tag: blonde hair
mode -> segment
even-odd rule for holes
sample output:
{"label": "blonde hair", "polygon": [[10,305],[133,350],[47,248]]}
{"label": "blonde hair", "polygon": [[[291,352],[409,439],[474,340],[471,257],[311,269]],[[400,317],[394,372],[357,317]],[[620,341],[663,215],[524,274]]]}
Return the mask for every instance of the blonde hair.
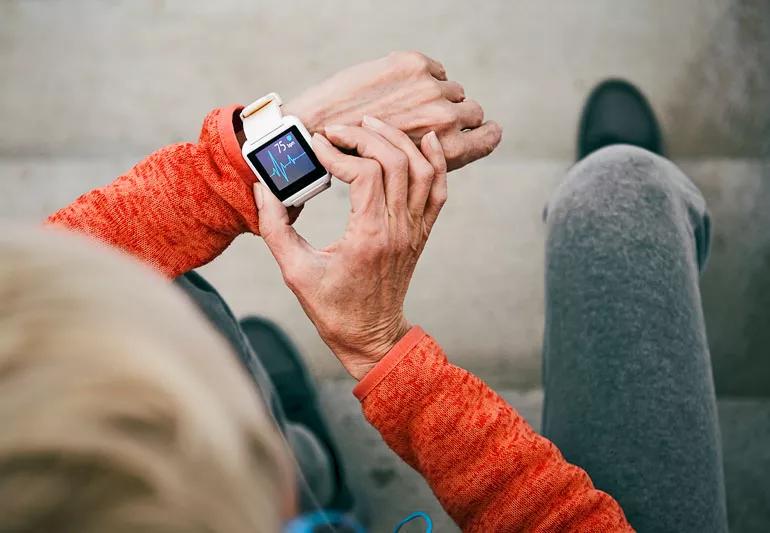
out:
{"label": "blonde hair", "polygon": [[279,531],[282,517],[292,505],[291,470],[283,444],[255,389],[224,342],[185,297],[167,281],[132,260],[102,246],[60,231],[6,229],[0,237],[0,506],[0,531],[101,533],[142,532],[238,532]]}

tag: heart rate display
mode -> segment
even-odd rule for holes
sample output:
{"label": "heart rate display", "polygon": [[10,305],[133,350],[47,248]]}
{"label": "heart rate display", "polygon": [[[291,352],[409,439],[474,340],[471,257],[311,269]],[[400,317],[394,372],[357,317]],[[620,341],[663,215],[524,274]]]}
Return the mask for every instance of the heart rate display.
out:
{"label": "heart rate display", "polygon": [[297,158],[292,158],[290,154],[287,157],[287,163],[280,162],[276,160],[272,153],[270,153],[270,160],[273,165],[270,176],[271,178],[275,178],[280,175],[288,184],[289,178],[286,169],[288,166],[293,165],[302,157],[307,155],[304,153],[300,154]]}
{"label": "heart rate display", "polygon": [[327,172],[316,156],[311,147],[306,132],[301,131],[297,124],[292,124],[287,127],[279,130],[274,135],[259,143],[254,149],[247,152],[246,157],[253,169],[276,197],[283,201],[290,199],[320,179],[329,179]]}
{"label": "heart rate display", "polygon": [[267,175],[279,190],[283,189],[293,183],[316,170],[316,166],[308,155],[292,128],[291,128],[272,140],[257,151],[256,157]]}

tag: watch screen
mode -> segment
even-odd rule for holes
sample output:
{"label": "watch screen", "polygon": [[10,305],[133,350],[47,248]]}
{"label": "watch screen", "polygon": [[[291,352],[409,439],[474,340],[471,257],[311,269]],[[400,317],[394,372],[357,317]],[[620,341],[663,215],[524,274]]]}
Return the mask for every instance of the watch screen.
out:
{"label": "watch screen", "polygon": [[291,126],[257,148],[248,154],[248,158],[276,195],[283,200],[305,187],[320,177],[326,174],[326,170],[322,167],[302,135],[295,126]]}

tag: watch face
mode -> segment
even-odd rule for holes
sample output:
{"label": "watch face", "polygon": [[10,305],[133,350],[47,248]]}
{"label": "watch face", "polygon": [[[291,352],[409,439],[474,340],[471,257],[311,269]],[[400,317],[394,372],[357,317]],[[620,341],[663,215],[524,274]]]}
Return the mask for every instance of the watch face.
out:
{"label": "watch face", "polygon": [[325,175],[327,171],[319,162],[314,153],[296,126],[292,125],[247,154],[248,158],[275,195],[283,201]]}

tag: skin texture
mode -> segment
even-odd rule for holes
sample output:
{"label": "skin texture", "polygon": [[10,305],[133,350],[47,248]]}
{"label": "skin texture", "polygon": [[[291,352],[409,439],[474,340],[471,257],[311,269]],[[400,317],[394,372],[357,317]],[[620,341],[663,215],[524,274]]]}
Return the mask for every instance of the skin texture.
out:
{"label": "skin texture", "polygon": [[[294,293],[321,336],[350,374],[359,381],[411,328],[403,313],[403,302],[418,259],[447,196],[447,165],[441,145],[435,133],[429,132],[421,139],[419,149],[407,134],[375,118],[364,116],[363,127],[338,125],[326,127],[326,136],[317,133],[313,138],[313,147],[320,161],[336,177],[350,186],[351,209],[346,230],[341,238],[322,250],[315,249],[293,229],[288,212],[278,199],[260,184],[255,184],[255,198],[260,215],[260,233],[280,266],[285,282]],[[360,157],[344,154],[339,148],[356,151]]]}
{"label": "skin texture", "polygon": [[392,53],[382,58],[352,66],[337,73],[284,105],[284,112],[298,116],[312,133],[323,133],[326,125],[360,125],[364,115],[378,118],[406,133],[417,144],[428,132],[433,131],[437,134],[443,148],[449,170],[456,169],[490,154],[501,140],[502,131],[499,125],[492,121],[484,122],[484,111],[478,103],[465,97],[464,88],[458,82],[448,79],[443,64],[421,53],[400,51]]}

